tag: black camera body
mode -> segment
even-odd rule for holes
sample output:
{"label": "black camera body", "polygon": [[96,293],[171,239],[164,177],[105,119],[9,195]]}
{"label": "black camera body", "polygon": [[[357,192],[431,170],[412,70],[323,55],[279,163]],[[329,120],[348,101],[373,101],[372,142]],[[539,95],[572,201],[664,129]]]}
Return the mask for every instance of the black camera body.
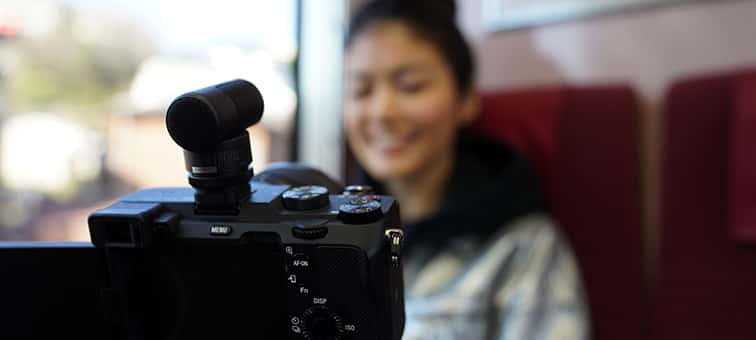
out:
{"label": "black camera body", "polygon": [[171,137],[183,147],[190,188],[158,188],[141,190],[119,198],[114,204],[89,215],[90,244],[0,243],[0,267],[10,269],[5,279],[0,279],[0,300],[7,303],[0,309],[0,319],[9,322],[0,328],[0,336],[37,338],[50,335],[106,339],[213,339],[400,340],[404,326],[404,302],[401,260],[402,233],[397,203],[392,197],[375,195],[363,187],[352,187],[340,194],[317,185],[293,186],[254,181],[247,127],[259,121],[263,104],[259,91],[250,82],[236,80],[182,95],[171,104],[166,120]]}
{"label": "black camera body", "polygon": [[[230,337],[270,339],[279,338],[284,328],[289,339],[399,339],[403,328],[403,296],[398,244],[401,240],[397,205],[392,198],[385,196],[342,194],[330,195],[319,187],[297,187],[252,183],[252,194],[236,216],[199,215],[195,213],[193,190],[186,188],[147,189],[124,196],[116,203],[91,215],[89,221],[92,241],[97,248],[104,249],[113,283],[125,282],[124,277],[131,278],[127,285],[114,285],[116,305],[129,304],[127,320],[148,334],[184,339],[201,335],[219,339],[219,332]],[[253,333],[244,328],[257,323],[270,328],[257,326]],[[176,315],[183,315],[184,320],[176,320]]]}

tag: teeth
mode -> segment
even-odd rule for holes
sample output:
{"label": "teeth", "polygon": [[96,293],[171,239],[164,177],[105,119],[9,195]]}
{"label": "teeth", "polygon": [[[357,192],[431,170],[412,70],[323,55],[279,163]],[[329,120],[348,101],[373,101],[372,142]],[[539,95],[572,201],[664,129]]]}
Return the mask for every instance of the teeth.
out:
{"label": "teeth", "polygon": [[410,143],[417,134],[417,133],[413,131],[402,133],[396,133],[396,131],[391,132],[384,130],[374,131],[367,131],[367,141],[375,147],[381,149],[390,149],[402,147]]}
{"label": "teeth", "polygon": [[404,145],[410,140],[410,136],[397,137],[393,136],[380,136],[382,137],[373,138],[373,144],[379,147],[384,148],[390,148]]}
{"label": "teeth", "polygon": [[386,148],[391,148],[403,145],[406,142],[403,140],[398,140],[394,139],[390,140],[386,140],[382,139],[374,143],[379,147]]}

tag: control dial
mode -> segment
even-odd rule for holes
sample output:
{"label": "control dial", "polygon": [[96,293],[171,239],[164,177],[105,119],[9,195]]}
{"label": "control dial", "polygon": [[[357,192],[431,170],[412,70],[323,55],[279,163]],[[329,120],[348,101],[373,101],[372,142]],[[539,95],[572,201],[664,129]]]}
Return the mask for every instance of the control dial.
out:
{"label": "control dial", "polygon": [[343,194],[352,196],[357,195],[365,195],[374,194],[375,192],[371,186],[365,185],[350,185],[345,188]]}
{"label": "control dial", "polygon": [[383,215],[380,201],[370,196],[352,196],[344,203],[340,205],[338,218],[343,222],[347,224],[366,224],[375,222],[381,219]]}
{"label": "control dial", "polygon": [[327,188],[320,186],[302,186],[298,187],[292,188],[283,193],[283,203],[286,208],[290,210],[301,211],[318,209],[326,206],[330,203]]}
{"label": "control dial", "polygon": [[305,311],[302,316],[302,326],[303,324],[302,334],[306,340],[340,340],[344,330],[343,322],[339,316],[331,311],[325,306],[319,305],[321,306],[312,306]]}

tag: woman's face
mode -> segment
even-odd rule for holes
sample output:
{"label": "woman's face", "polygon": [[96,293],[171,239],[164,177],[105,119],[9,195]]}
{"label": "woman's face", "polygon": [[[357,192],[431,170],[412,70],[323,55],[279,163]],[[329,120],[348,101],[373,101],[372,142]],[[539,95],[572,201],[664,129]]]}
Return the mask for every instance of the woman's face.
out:
{"label": "woman's face", "polygon": [[476,113],[474,98],[461,98],[450,67],[433,44],[417,36],[401,23],[388,22],[375,24],[357,35],[346,52],[346,75],[344,120],[347,139],[357,159],[371,176],[381,181],[411,180],[433,165],[453,156],[456,133],[459,127],[470,122]]}

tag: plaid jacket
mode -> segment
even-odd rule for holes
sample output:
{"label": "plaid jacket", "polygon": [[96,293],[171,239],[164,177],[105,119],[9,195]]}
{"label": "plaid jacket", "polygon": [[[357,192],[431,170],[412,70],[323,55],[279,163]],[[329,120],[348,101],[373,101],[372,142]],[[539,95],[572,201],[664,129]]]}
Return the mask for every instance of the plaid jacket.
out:
{"label": "plaid jacket", "polygon": [[584,297],[575,260],[570,248],[550,219],[545,214],[531,214],[514,220],[488,238],[461,237],[438,250],[419,247],[405,258],[406,308],[407,318],[403,340],[444,340],[448,339],[483,340],[524,340],[589,339],[589,326],[588,307]]}

